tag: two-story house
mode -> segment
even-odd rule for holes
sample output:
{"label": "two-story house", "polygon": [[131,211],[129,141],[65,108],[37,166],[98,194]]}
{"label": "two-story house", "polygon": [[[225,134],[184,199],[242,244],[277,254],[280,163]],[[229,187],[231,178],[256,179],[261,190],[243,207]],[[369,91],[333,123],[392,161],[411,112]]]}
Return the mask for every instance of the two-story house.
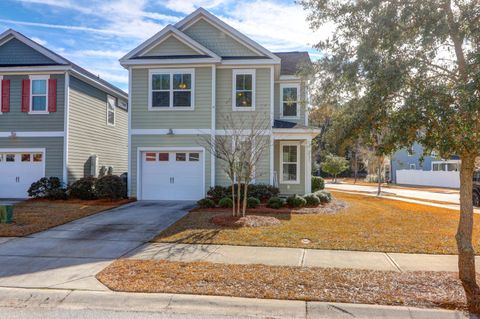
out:
{"label": "two-story house", "polygon": [[128,95],[123,91],[14,30],[8,30],[0,35],[0,198],[25,198],[31,183],[42,177],[58,177],[66,184],[88,175],[97,175],[101,169],[117,174],[121,174],[127,171],[128,122],[127,107]]}
{"label": "two-story house", "polygon": [[291,52],[273,53],[225,23],[204,9],[200,8],[174,25],[169,25],[123,57],[120,62],[129,72],[129,195],[144,199],[171,199],[192,200],[204,197],[209,187],[216,185],[228,185],[229,181],[220,163],[198,139],[205,136],[213,139],[220,134],[230,134],[225,122],[228,117],[233,118],[239,123],[250,121],[256,116],[262,116],[269,120],[265,135],[270,145],[255,168],[255,182],[277,185],[282,194],[303,194],[311,191],[311,141],[319,132],[308,127],[307,96],[307,81],[296,73],[302,64],[311,62],[307,52]]}

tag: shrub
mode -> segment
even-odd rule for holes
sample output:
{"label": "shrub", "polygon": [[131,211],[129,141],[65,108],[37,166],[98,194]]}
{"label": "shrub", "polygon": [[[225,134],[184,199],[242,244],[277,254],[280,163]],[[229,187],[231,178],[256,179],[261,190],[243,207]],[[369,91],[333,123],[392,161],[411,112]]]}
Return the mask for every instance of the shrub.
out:
{"label": "shrub", "polygon": [[71,184],[68,188],[68,195],[71,197],[80,199],[84,200],[88,200],[95,199],[96,195],[94,185],[95,187],[96,177],[89,176],[80,179]]}
{"label": "shrub", "polygon": [[59,178],[53,177],[48,178],[44,177],[36,182],[32,183],[28,191],[28,195],[33,198],[58,199],[66,199],[66,191],[61,182]]}
{"label": "shrub", "polygon": [[287,204],[292,207],[296,208],[305,206],[306,204],[306,200],[302,197],[298,195],[293,195],[287,198]]}
{"label": "shrub", "polygon": [[319,198],[321,203],[327,203],[331,202],[332,198],[331,193],[327,192],[329,191],[322,190],[314,193],[314,195],[315,195]]}
{"label": "shrub", "polygon": [[270,198],[278,196],[279,192],[278,188],[271,185],[265,184],[250,184],[248,188],[248,193],[249,197],[254,197],[258,199],[260,199],[260,201],[268,201]]}
{"label": "shrub", "polygon": [[204,198],[198,201],[197,202],[197,206],[200,208],[213,208],[215,207],[215,203],[212,199],[208,198]]}
{"label": "shrub", "polygon": [[217,203],[222,199],[226,197],[231,197],[231,191],[230,187],[216,186],[214,186],[209,189],[207,193],[207,197],[211,199],[216,203]]}
{"label": "shrub", "polygon": [[318,176],[312,176],[311,181],[311,191],[314,192],[321,190],[323,190],[325,186],[325,183],[323,178]]}
{"label": "shrub", "polygon": [[225,198],[220,199],[218,203],[219,206],[223,208],[231,208],[233,207],[233,203],[232,199],[228,197],[223,197]]}
{"label": "shrub", "polygon": [[321,202],[321,201],[318,196],[317,196],[314,194],[308,194],[303,197],[306,201],[306,204],[309,206],[318,206]]}
{"label": "shrub", "polygon": [[268,207],[275,209],[279,209],[283,207],[284,203],[284,200],[280,198],[276,197],[273,197],[269,199],[268,203]]}
{"label": "shrub", "polygon": [[247,207],[250,208],[256,208],[259,204],[260,206],[261,201],[257,198],[253,197],[248,197],[247,202]]}
{"label": "shrub", "polygon": [[94,185],[95,191],[97,197],[103,199],[116,199],[125,198],[127,194],[126,193],[126,187],[124,182],[122,178],[118,176],[114,175],[106,175],[96,180]]}

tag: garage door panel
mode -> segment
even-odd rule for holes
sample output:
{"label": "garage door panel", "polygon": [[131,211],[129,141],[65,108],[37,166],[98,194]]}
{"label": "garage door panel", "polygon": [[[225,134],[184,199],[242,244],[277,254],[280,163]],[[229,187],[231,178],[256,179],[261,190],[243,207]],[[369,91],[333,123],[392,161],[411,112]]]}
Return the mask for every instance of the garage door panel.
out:
{"label": "garage door panel", "polygon": [[195,151],[160,151],[152,152],[148,151],[142,153],[141,192],[141,198],[147,200],[198,200],[204,196],[204,163],[201,152]]}

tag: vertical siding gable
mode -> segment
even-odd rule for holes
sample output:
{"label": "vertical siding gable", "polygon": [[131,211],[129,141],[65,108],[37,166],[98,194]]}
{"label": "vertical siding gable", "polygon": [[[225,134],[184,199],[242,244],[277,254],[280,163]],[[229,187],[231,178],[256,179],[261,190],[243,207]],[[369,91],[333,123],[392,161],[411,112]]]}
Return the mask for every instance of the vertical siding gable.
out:
{"label": "vertical siding gable", "polygon": [[22,95],[22,80],[30,77],[27,75],[6,75],[2,78],[6,80],[10,80],[10,111],[0,115],[0,131],[6,132],[37,131],[64,131],[64,109],[65,87],[64,74],[52,74],[49,78],[57,80],[57,95],[56,93],[57,108],[56,112],[48,114],[29,114],[21,111]]}
{"label": "vertical siding gable", "polygon": [[161,56],[182,55],[196,55],[200,54],[174,37],[170,36],[169,38],[154,47],[145,54],[141,56]]}
{"label": "vertical siding gable", "polygon": [[34,49],[18,40],[14,38],[8,41],[0,46],[0,65],[6,66],[11,65],[54,65],[59,64]]}
{"label": "vertical siding gable", "polygon": [[212,25],[201,18],[200,20],[195,23],[183,32],[215,53],[220,56],[257,56],[259,55]]}

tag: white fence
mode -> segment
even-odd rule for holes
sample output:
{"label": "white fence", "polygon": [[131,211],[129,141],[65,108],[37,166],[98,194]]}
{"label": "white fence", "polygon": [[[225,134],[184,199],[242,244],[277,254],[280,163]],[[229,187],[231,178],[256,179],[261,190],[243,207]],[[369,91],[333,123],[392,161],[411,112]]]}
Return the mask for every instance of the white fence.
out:
{"label": "white fence", "polygon": [[433,186],[453,188],[460,188],[460,179],[458,171],[434,171],[412,170],[396,170],[396,183],[399,184],[417,185],[426,186]]}

